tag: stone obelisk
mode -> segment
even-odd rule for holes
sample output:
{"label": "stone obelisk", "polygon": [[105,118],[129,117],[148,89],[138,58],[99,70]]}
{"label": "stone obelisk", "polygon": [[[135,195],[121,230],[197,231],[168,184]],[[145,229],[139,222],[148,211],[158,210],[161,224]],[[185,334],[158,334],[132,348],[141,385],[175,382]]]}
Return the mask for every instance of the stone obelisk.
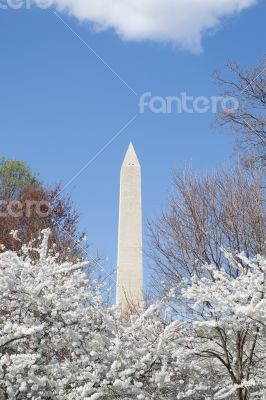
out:
{"label": "stone obelisk", "polygon": [[117,283],[116,304],[120,307],[123,312],[141,307],[143,303],[143,282],[142,259],[142,211],[141,188],[141,167],[132,143],[130,143],[121,169],[120,180],[120,199],[119,222],[118,253],[117,278]]}

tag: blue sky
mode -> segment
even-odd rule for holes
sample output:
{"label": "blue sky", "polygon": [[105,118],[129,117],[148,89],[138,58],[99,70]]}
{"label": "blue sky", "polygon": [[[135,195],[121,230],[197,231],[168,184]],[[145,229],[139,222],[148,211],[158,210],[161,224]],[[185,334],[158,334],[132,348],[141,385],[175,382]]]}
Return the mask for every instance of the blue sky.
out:
{"label": "blue sky", "polygon": [[[240,15],[222,19],[221,26],[211,34],[203,36],[203,52],[196,54],[173,43],[140,40],[136,41],[121,40],[112,30],[96,33],[89,25],[63,13],[58,14],[75,31],[77,36],[53,13],[53,9],[41,10],[37,8],[14,10],[0,10],[0,71],[1,75],[0,108],[1,155],[26,161],[32,169],[38,172],[41,179],[50,185],[60,181],[65,186],[88,163],[88,167],[67,187],[81,216],[81,228],[87,231],[93,254],[99,251],[103,258],[102,264],[107,271],[116,267],[119,186],[119,173],[124,154],[130,141],[134,144],[143,168],[143,203],[144,221],[157,215],[165,204],[173,170],[184,168],[188,163],[201,174],[232,162],[233,154],[233,138],[225,131],[213,131],[214,114],[210,113],[198,114],[155,114],[147,110],[136,118],[94,161],[90,162],[95,156],[138,112],[139,96],[146,91],[159,96],[174,96],[185,90],[191,96],[210,96],[220,94],[220,88],[213,83],[212,75],[215,70],[222,70],[227,61],[234,59],[244,66],[255,66],[265,53],[265,26],[266,2],[261,0],[257,5],[244,11]],[[81,38],[135,91],[136,95],[79,39]]]}

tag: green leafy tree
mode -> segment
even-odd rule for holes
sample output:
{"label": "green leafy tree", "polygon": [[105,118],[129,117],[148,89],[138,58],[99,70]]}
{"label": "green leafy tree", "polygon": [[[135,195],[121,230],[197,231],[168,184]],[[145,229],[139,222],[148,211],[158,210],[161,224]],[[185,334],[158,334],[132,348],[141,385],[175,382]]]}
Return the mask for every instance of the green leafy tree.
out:
{"label": "green leafy tree", "polygon": [[40,182],[27,165],[27,164],[21,161],[15,160],[8,160],[4,158],[0,158],[0,198],[17,198],[26,188],[31,187],[36,187],[40,185]]}
{"label": "green leafy tree", "polygon": [[[63,194],[60,185],[53,187],[48,187],[44,185],[37,179],[37,175],[30,169],[26,163],[16,160],[9,160],[0,158],[0,243],[4,249],[20,252],[22,243],[29,243],[33,241],[38,243],[42,230],[47,229],[51,231],[49,247],[53,248],[53,252],[60,254],[60,261],[68,259],[74,260],[84,258],[86,254],[87,246],[83,239],[86,235],[79,231],[79,216],[73,206],[70,196]],[[14,239],[10,233],[15,230],[18,234],[19,240]]]}

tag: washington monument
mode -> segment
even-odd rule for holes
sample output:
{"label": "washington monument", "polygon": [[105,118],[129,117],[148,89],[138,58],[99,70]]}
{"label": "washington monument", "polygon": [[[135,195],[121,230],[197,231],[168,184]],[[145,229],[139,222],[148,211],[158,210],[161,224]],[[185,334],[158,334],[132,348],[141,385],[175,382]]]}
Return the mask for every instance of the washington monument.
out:
{"label": "washington monument", "polygon": [[124,311],[132,307],[141,307],[143,302],[143,282],[142,259],[142,211],[141,188],[141,167],[132,143],[130,143],[121,169],[120,182],[120,199],[119,222],[118,249],[117,280],[116,304]]}

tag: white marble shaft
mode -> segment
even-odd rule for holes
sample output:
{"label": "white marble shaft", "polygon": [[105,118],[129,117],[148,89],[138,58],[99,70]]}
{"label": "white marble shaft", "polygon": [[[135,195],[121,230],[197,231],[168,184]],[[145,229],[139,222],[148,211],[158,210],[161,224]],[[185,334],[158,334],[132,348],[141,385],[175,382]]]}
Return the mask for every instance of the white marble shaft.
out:
{"label": "white marble shaft", "polygon": [[117,277],[117,284],[116,303],[124,312],[132,307],[138,307],[142,306],[143,300],[142,241],[142,211],[141,188],[141,167],[132,143],[130,143],[121,169],[120,182],[120,199],[119,222],[118,254]]}

